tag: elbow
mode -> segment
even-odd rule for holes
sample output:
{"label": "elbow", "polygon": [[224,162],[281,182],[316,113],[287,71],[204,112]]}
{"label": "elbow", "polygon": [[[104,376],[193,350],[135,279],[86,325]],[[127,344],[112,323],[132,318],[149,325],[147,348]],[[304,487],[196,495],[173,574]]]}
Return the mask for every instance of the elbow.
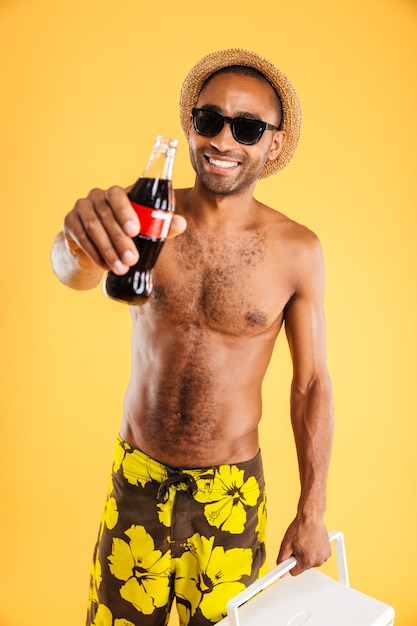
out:
{"label": "elbow", "polygon": [[332,384],[328,369],[323,369],[319,371],[316,371],[307,377],[303,377],[294,375],[291,387],[292,396],[298,396],[305,399],[311,395],[319,394],[320,395],[332,396]]}
{"label": "elbow", "polygon": [[333,405],[333,396],[331,380],[327,370],[304,381],[294,379],[291,388],[291,418],[294,428],[298,424],[311,424],[322,425],[327,424],[326,430],[333,431],[334,414]]}

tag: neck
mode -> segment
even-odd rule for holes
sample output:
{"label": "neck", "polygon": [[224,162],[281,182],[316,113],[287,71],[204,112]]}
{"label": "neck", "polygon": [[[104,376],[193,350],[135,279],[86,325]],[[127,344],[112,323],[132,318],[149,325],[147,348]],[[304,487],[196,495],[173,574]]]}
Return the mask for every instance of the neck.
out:
{"label": "neck", "polygon": [[241,192],[233,194],[216,194],[201,185],[197,179],[193,188],[189,189],[183,205],[185,213],[192,217],[198,225],[202,227],[225,228],[231,227],[235,228],[244,227],[253,220],[255,207],[259,203],[253,198],[254,185]]}

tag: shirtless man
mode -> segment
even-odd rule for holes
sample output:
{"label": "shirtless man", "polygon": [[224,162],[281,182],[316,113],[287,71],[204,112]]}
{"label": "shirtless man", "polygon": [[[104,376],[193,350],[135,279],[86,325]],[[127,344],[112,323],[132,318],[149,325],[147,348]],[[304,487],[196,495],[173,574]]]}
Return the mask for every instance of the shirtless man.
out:
{"label": "shirtless man", "polygon": [[[289,161],[297,143],[300,118],[298,99],[291,84],[272,64],[250,51],[234,50],[209,54],[190,71],[181,91],[181,120],[188,138],[191,161],[196,173],[194,187],[176,191],[176,211],[170,233],[153,273],[154,291],[146,305],[132,307],[133,343],[132,373],[126,396],[107,503],[93,562],[88,624],[164,625],[175,596],[181,625],[195,626],[216,623],[226,614],[226,602],[265,571],[265,496],[257,427],[261,416],[261,385],[279,331],[284,324],[295,373],[291,388],[291,417],[298,457],[301,488],[297,511],[283,539],[277,563],[294,554],[298,562],[293,574],[323,563],[331,554],[324,522],[326,481],[332,438],[332,392],[326,365],[323,304],[324,274],[320,243],[311,231],[253,198],[257,179],[279,170]],[[77,290],[96,287],[107,269],[123,275],[138,258],[132,238],[139,230],[138,220],[122,187],[113,187],[105,191],[95,189],[66,216],[63,229],[55,241],[52,255],[54,271],[63,283]],[[260,131],[229,119],[238,117],[267,122]]]}

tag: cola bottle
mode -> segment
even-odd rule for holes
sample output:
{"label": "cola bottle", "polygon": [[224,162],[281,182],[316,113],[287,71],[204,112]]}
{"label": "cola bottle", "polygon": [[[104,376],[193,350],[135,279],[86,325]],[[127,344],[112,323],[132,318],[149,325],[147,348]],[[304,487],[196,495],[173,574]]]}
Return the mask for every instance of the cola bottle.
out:
{"label": "cola bottle", "polygon": [[159,135],[154,142],[153,149],[147,165],[143,173],[128,193],[129,199],[139,218],[140,224],[140,232],[133,240],[139,252],[139,261],[123,275],[117,275],[110,271],[107,275],[103,285],[105,294],[113,299],[134,305],[146,303],[152,291],[152,271],[166,239],[175,207],[174,195],[172,187],[172,170],[178,142]]}

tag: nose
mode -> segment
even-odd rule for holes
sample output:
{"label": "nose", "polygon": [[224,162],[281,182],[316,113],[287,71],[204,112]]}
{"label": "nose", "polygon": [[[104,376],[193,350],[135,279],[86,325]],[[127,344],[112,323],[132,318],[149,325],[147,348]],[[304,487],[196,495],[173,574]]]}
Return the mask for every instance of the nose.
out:
{"label": "nose", "polygon": [[236,148],[236,144],[238,143],[233,136],[230,123],[226,121],[225,122],[220,132],[214,137],[210,138],[210,142],[213,147],[220,151],[225,151]]}

